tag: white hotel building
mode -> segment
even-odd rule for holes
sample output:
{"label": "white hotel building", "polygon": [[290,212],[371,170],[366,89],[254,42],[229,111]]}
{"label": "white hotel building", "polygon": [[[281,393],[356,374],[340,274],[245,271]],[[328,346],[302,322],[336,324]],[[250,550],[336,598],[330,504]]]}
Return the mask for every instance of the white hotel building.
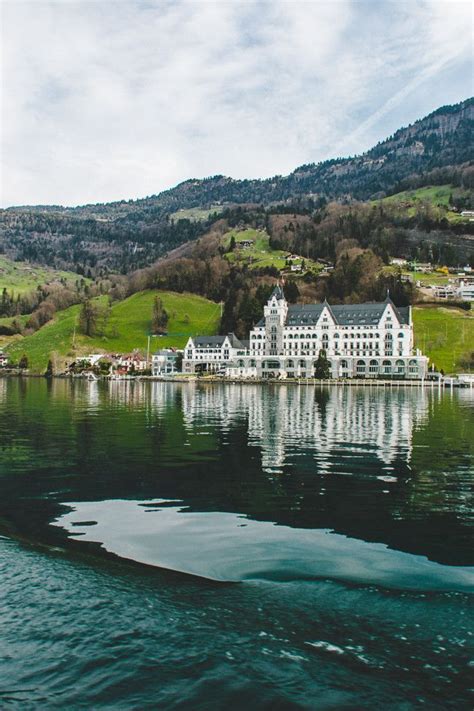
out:
{"label": "white hotel building", "polygon": [[309,378],[313,377],[315,364],[321,350],[325,351],[331,367],[331,378],[371,378],[422,379],[427,374],[428,359],[418,351],[414,352],[411,307],[396,307],[387,295],[385,302],[348,305],[311,304],[289,305],[279,285],[273,292],[264,310],[264,316],[251,331],[249,342],[241,341],[233,335],[208,337],[191,337],[186,344],[183,363],[183,372],[215,372],[231,376],[249,378]]}

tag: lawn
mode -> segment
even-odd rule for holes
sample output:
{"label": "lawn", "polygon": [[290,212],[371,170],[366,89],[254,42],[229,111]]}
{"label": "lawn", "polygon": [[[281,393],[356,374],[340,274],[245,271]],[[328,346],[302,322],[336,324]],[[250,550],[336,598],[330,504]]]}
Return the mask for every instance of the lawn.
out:
{"label": "lawn", "polygon": [[196,207],[196,208],[181,209],[169,215],[169,218],[174,220],[187,219],[191,221],[200,221],[207,220],[210,215],[222,213],[224,207],[216,205],[208,209],[205,209]]}
{"label": "lawn", "polygon": [[16,295],[25,293],[34,290],[39,286],[41,286],[62,280],[70,283],[74,283],[84,277],[73,272],[56,270],[48,267],[34,265],[27,262],[16,262],[0,254],[0,290],[6,289]]}
{"label": "lawn", "polygon": [[447,276],[440,273],[432,272],[434,273],[425,273],[409,271],[404,271],[403,274],[410,276],[414,283],[419,281],[422,286],[434,285],[438,286],[447,284],[452,275]]}
{"label": "lawn", "polygon": [[[251,269],[255,269],[267,267],[274,267],[280,270],[284,269],[286,265],[286,261],[287,251],[272,249],[269,243],[270,239],[268,233],[264,230],[249,229],[241,230],[234,229],[225,234],[222,239],[222,244],[225,249],[229,249],[232,236],[237,244],[240,242],[252,240],[253,244],[252,246],[241,248],[237,247],[231,252],[227,252],[225,256],[231,262],[247,263]],[[310,259],[304,259],[306,268],[311,270],[318,271],[323,267]],[[303,258],[301,257],[292,261],[295,264],[301,263]]]}
{"label": "lawn", "polygon": [[431,363],[435,364],[438,369],[443,369],[445,373],[464,372],[466,368],[461,361],[468,358],[469,354],[474,351],[474,313],[455,308],[425,306],[427,307],[413,307],[413,315],[415,339],[415,345],[422,350],[424,354],[429,356]]}
{"label": "lawn", "polygon": [[[43,371],[51,354],[53,354],[59,368],[64,362],[73,360],[77,355],[94,352],[128,352],[136,348],[145,353],[147,346],[147,338],[151,328],[152,306],[155,295],[159,295],[169,315],[168,332],[166,336],[155,337],[151,339],[151,350],[166,347],[183,347],[189,336],[198,334],[209,335],[217,332],[220,320],[220,305],[195,295],[166,292],[147,291],[137,293],[113,306],[104,336],[87,337],[79,333],[77,327],[80,306],[76,305],[57,313],[55,319],[30,336],[22,338],[17,337],[5,349],[13,360],[18,360],[23,353],[27,353],[32,371]],[[106,303],[106,297],[101,297],[95,301],[102,305]]]}
{"label": "lawn", "polygon": [[442,185],[428,186],[401,192],[382,199],[381,202],[392,203],[405,203],[407,206],[407,212],[409,216],[413,216],[420,203],[431,203],[434,207],[438,207],[441,212],[440,217],[445,217],[451,222],[458,222],[462,223],[467,222],[469,218],[462,217],[459,213],[451,211],[449,207],[449,200],[450,196],[454,190],[459,194],[460,189],[448,184]]}

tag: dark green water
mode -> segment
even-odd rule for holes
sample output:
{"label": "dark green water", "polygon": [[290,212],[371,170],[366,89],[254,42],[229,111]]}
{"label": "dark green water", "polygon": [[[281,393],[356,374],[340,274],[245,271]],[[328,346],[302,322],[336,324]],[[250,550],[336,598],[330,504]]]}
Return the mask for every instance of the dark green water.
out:
{"label": "dark green water", "polygon": [[474,481],[474,393],[371,388],[353,389],[282,386],[48,382],[40,380],[0,380],[0,708],[11,709],[466,709],[472,707],[474,550],[472,493]]}

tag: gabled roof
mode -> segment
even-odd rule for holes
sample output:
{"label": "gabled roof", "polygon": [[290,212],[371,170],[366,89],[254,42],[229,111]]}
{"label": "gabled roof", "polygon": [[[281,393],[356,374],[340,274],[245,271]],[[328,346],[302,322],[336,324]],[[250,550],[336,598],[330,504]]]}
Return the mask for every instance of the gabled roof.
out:
{"label": "gabled roof", "polygon": [[[324,309],[328,308],[335,321],[339,325],[377,325],[379,322],[388,304],[392,307],[401,324],[409,324],[409,307],[396,307],[390,299],[384,302],[374,303],[353,304],[329,305],[326,301],[322,304],[306,304],[290,305],[288,311],[286,325],[292,326],[305,325],[315,325],[318,321]],[[262,320],[256,325],[264,325],[264,320]]]}
{"label": "gabled roof", "polygon": [[244,344],[232,333],[231,333],[227,336],[230,342],[232,348],[245,348]]}
{"label": "gabled roof", "polygon": [[195,336],[191,337],[193,341],[196,346],[205,347],[214,347],[221,346],[225,340],[226,336]]}
{"label": "gabled roof", "polygon": [[198,336],[192,337],[195,346],[202,347],[214,348],[222,346],[225,340],[228,339],[232,348],[243,348],[245,347],[239,339],[232,333],[226,335],[210,336]]}
{"label": "gabled roof", "polygon": [[291,326],[304,325],[312,325],[316,324],[325,306],[324,304],[299,304],[295,305],[289,305],[286,324]]}

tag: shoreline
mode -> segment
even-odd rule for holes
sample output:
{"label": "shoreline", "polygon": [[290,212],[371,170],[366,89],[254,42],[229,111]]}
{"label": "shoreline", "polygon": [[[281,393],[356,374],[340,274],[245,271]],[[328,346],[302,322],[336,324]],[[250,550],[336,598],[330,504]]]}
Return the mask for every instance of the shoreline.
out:
{"label": "shoreline", "polygon": [[197,376],[193,375],[185,376],[137,376],[112,379],[106,376],[99,376],[93,379],[88,379],[87,377],[57,374],[47,378],[43,374],[29,373],[10,373],[0,373],[0,378],[14,378],[21,379],[26,378],[52,380],[78,380],[84,382],[108,382],[112,383],[147,382],[218,384],[237,384],[269,386],[274,385],[311,386],[373,387],[374,386],[386,388],[400,387],[439,388],[450,388],[474,389],[474,381],[470,383],[459,381],[456,376],[445,377],[444,380],[413,380],[405,379],[401,380],[372,378],[359,379],[355,378],[337,379],[289,378],[276,379],[266,378],[236,378],[209,376]]}

